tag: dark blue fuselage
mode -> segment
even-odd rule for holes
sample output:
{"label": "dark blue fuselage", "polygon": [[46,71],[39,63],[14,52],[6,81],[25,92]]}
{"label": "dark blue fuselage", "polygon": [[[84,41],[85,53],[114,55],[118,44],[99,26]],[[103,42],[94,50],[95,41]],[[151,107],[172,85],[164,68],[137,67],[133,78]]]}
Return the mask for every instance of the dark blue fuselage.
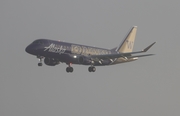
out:
{"label": "dark blue fuselage", "polygon": [[[94,47],[82,45],[57,41],[45,39],[39,39],[37,40],[36,40],[26,47],[26,52],[28,52],[30,54],[37,56],[39,56],[47,58],[55,59],[60,62],[64,62],[68,64],[70,63],[75,64],[91,65],[91,62],[88,62],[88,60],[84,62],[81,62],[79,61],[82,56],[86,58],[84,59],[88,59],[88,56],[91,55],[104,55],[109,54],[116,53],[115,51],[101,48]],[[94,65],[107,65],[111,63],[111,61],[107,59],[108,60],[103,60],[103,64],[102,62],[95,62]]]}

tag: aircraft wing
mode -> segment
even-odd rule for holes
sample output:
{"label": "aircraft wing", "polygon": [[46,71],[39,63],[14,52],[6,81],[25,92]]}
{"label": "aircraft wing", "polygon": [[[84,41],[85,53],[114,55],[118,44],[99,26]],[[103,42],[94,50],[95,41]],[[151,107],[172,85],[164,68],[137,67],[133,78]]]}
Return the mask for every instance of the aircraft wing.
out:
{"label": "aircraft wing", "polygon": [[153,43],[144,49],[145,50],[135,52],[121,53],[117,54],[113,54],[99,55],[91,55],[90,57],[95,60],[102,59],[112,59],[122,57],[132,58],[135,57],[142,57],[154,55],[154,54],[139,55],[135,56],[130,56],[133,54],[141,53],[146,52],[157,42],[155,42]]}

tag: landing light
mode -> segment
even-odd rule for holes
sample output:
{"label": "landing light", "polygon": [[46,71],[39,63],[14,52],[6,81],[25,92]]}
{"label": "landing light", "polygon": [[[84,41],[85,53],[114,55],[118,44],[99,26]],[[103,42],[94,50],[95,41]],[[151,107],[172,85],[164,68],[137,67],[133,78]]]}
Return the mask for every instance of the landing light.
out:
{"label": "landing light", "polygon": [[77,58],[76,54],[75,56],[72,57]]}

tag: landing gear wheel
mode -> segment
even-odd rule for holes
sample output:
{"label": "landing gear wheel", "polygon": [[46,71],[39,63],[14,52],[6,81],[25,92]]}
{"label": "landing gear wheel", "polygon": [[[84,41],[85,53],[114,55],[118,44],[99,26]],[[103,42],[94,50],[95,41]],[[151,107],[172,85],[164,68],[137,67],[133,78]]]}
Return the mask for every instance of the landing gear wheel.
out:
{"label": "landing gear wheel", "polygon": [[96,70],[96,68],[94,67],[92,67],[92,72],[95,72]]}
{"label": "landing gear wheel", "polygon": [[95,72],[96,70],[97,69],[93,66],[92,66],[88,68],[88,71],[91,72]]}
{"label": "landing gear wheel", "polygon": [[88,71],[91,72],[91,67],[90,68],[89,66]]}
{"label": "landing gear wheel", "polygon": [[71,72],[72,74],[73,70],[73,67],[68,67],[66,68],[66,72],[69,72],[67,73]]}
{"label": "landing gear wheel", "polygon": [[42,63],[38,63],[38,66],[42,66],[43,64]]}
{"label": "landing gear wheel", "polygon": [[69,73],[69,67],[67,67],[66,70],[67,73]]}
{"label": "landing gear wheel", "polygon": [[69,71],[72,72],[73,72],[73,67],[69,67]]}

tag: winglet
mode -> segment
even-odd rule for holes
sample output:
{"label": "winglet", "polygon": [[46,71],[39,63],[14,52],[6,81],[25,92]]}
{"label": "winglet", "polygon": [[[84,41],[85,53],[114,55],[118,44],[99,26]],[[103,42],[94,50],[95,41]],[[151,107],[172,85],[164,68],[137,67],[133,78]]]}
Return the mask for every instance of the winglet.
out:
{"label": "winglet", "polygon": [[146,52],[156,43],[156,42],[153,43],[143,50],[141,51]]}

